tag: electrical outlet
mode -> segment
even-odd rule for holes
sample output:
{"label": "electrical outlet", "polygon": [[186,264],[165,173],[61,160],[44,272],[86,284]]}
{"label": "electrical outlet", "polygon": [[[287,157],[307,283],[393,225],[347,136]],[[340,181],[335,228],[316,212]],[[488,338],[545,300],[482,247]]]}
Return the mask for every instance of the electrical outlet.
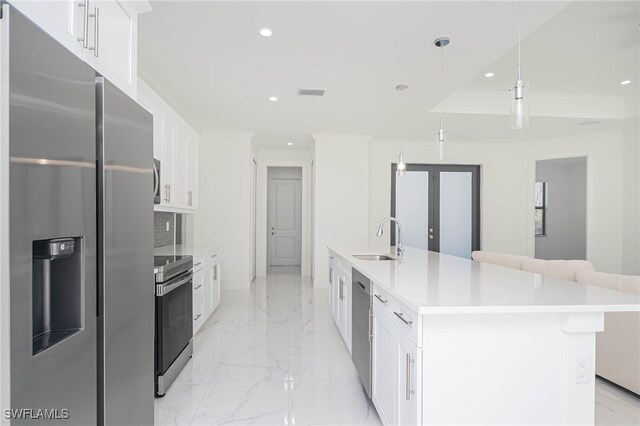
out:
{"label": "electrical outlet", "polygon": [[166,231],[169,232],[170,230],[170,223],[168,220],[166,223]]}
{"label": "electrical outlet", "polygon": [[591,358],[587,356],[581,356],[576,358],[576,379],[575,383],[580,384],[587,384],[591,383]]}

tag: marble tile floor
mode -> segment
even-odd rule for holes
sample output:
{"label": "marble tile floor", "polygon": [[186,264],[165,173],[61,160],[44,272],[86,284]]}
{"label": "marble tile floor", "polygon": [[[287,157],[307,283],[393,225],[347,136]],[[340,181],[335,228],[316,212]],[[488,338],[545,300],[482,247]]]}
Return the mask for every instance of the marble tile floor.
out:
{"label": "marble tile floor", "polygon": [[[155,400],[155,425],[319,425],[338,424],[377,425],[381,424],[373,404],[367,400],[348,352],[328,310],[328,289],[313,289],[311,280],[288,268],[274,269],[265,277],[258,277],[249,291],[225,291],[222,296],[222,303],[194,338],[194,355],[165,396]],[[640,425],[640,398],[606,381],[596,379],[596,425]]]}
{"label": "marble tile floor", "polygon": [[367,399],[345,345],[333,321],[329,310],[327,289],[313,289],[311,279],[299,276],[299,270],[288,268],[270,268],[268,277],[258,277],[249,291],[225,291],[222,296],[222,303],[194,338],[194,355],[164,397],[155,400],[155,425],[286,425],[337,424],[381,425],[373,404]]}

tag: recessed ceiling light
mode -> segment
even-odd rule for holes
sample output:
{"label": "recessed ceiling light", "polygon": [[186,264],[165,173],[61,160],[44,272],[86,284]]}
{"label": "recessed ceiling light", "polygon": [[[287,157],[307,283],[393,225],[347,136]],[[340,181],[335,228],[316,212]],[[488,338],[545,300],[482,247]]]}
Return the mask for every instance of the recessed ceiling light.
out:
{"label": "recessed ceiling light", "polygon": [[294,144],[292,142],[288,142],[287,144],[288,146],[292,146]]}
{"label": "recessed ceiling light", "polygon": [[489,72],[484,75],[486,78],[490,78],[494,76],[495,74],[493,72]]}
{"label": "recessed ceiling light", "polygon": [[627,85],[631,83],[631,80],[624,80],[620,82],[620,85]]}
{"label": "recessed ceiling light", "polygon": [[268,98],[270,102],[271,101],[274,102],[278,100],[279,99],[275,96],[272,96]]}
{"label": "recessed ceiling light", "polygon": [[267,28],[263,28],[259,30],[259,34],[264,37],[268,37],[272,36],[273,33],[271,29]]}

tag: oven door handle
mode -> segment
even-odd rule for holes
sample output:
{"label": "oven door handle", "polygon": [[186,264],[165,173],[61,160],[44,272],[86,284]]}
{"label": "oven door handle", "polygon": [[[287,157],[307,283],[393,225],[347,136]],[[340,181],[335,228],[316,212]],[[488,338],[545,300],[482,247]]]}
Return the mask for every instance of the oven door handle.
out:
{"label": "oven door handle", "polygon": [[186,277],[176,282],[171,282],[164,284],[156,284],[156,296],[163,296],[169,293],[179,287],[187,283],[191,280],[193,276],[193,272],[189,272]]}

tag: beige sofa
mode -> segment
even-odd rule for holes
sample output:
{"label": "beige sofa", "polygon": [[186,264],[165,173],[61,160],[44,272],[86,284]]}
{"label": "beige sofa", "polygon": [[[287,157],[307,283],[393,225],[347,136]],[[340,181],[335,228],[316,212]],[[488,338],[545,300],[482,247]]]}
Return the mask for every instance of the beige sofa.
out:
{"label": "beige sofa", "polygon": [[591,262],[584,260],[548,260],[536,259],[525,256],[494,252],[482,251],[475,251],[471,253],[473,260],[527,271],[541,274],[547,276],[573,281],[575,282],[578,271],[585,270],[593,271],[593,266]]}
{"label": "beige sofa", "polygon": [[[596,374],[613,382],[635,393],[640,395],[640,313],[605,313],[605,332],[597,333],[596,342]],[[584,284],[640,295],[640,276],[628,276],[589,271],[584,270],[577,273],[577,282]]]}
{"label": "beige sofa", "polygon": [[577,281],[577,273],[584,270],[593,271],[593,266],[591,262],[584,260],[546,260],[527,258],[522,261],[521,269],[527,271],[537,273],[547,276],[573,281]]}
{"label": "beige sofa", "polygon": [[521,269],[522,261],[529,258],[525,256],[515,255],[510,254],[493,252],[485,251],[473,251],[472,254],[472,259],[476,261],[493,264],[501,266],[509,267],[515,269]]}

